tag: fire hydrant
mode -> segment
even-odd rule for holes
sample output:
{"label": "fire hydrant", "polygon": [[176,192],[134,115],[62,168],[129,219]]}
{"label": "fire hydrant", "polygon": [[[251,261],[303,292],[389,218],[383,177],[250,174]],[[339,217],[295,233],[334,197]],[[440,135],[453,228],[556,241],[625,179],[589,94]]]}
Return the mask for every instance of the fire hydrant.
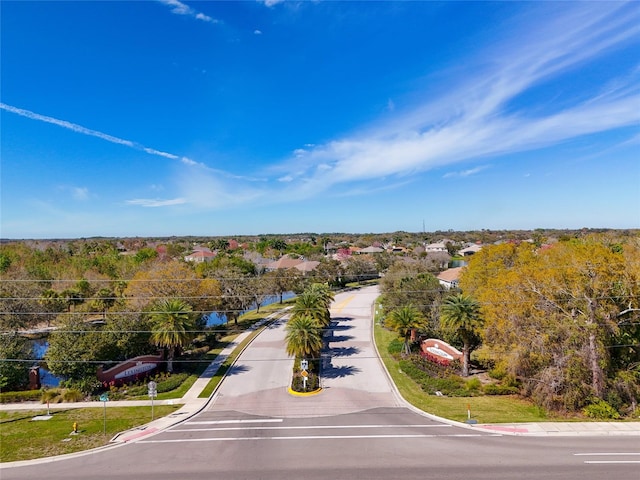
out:
{"label": "fire hydrant", "polygon": [[73,433],[78,433],[77,430],[77,422],[74,422],[73,425]]}

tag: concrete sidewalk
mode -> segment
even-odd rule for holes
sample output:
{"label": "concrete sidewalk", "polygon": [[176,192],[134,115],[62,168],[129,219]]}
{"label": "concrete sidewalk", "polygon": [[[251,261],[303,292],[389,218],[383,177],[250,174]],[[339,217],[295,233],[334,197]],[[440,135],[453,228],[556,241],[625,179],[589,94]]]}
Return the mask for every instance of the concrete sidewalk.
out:
{"label": "concrete sidewalk", "polygon": [[640,421],[635,422],[545,422],[513,424],[476,424],[472,428],[499,434],[513,435],[522,436],[553,436],[557,437],[564,436],[640,436]]}

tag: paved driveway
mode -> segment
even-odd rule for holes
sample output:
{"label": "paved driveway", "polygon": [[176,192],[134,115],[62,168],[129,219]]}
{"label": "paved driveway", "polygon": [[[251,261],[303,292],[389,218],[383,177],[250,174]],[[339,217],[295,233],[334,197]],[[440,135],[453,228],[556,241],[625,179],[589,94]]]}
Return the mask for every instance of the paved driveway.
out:
{"label": "paved driveway", "polygon": [[281,320],[260,334],[244,352],[221,386],[208,410],[217,412],[232,411],[264,416],[291,417],[307,417],[343,414],[381,407],[396,407],[401,405],[376,354],[372,341],[372,304],[378,294],[377,287],[370,287],[359,290],[337,294],[331,309],[332,327],[326,334],[327,347],[323,353],[322,392],[316,395],[303,397],[294,396],[288,393],[294,360],[285,354],[285,331],[286,319]]}

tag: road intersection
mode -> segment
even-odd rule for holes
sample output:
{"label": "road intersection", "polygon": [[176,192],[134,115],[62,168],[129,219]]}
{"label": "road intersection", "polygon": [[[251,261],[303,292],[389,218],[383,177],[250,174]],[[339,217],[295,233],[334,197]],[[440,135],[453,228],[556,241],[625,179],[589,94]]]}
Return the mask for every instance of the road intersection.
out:
{"label": "road intersection", "polygon": [[[570,429],[558,424],[496,425],[466,425],[435,418],[406,404],[397,392],[376,352],[372,337],[372,304],[377,294],[376,287],[338,294],[332,308],[332,327],[326,338],[327,346],[323,355],[324,373],[321,393],[300,397],[288,394],[293,360],[284,353],[284,320],[275,320],[245,349],[211,399],[198,399],[195,391],[203,389],[204,380],[185,396],[183,408],[171,416],[159,419],[142,428],[122,433],[113,442],[123,448],[106,448],[92,454],[76,455],[50,463],[46,460],[24,463],[18,468],[3,468],[0,474],[3,480],[45,477],[49,479],[188,478],[249,478],[280,479],[289,474],[309,479],[344,478],[388,479],[393,478],[579,478],[583,480],[601,477],[603,465],[623,476],[632,477],[640,461],[640,425],[631,423],[629,428],[598,424]],[[229,351],[221,354],[219,361],[223,361]]]}

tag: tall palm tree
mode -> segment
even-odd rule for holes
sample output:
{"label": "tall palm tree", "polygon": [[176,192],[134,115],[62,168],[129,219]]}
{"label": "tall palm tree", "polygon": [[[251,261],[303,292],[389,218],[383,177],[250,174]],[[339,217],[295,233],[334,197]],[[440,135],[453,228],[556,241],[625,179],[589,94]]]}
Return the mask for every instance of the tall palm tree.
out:
{"label": "tall palm tree", "polygon": [[401,336],[404,338],[404,345],[403,352],[410,355],[410,344],[409,344],[411,332],[413,329],[421,327],[425,324],[425,319],[423,316],[414,306],[410,304],[392,311],[385,322],[388,327],[394,330]]}
{"label": "tall palm tree", "polygon": [[313,318],[305,316],[298,316],[290,319],[286,326],[286,351],[288,355],[297,358],[317,358],[323,346],[322,337],[322,332]]}
{"label": "tall palm tree", "polygon": [[328,326],[330,322],[330,315],[324,299],[318,292],[306,289],[303,293],[296,297],[295,303],[291,311],[292,319],[304,317],[311,318],[320,329]]}
{"label": "tall palm tree", "polygon": [[154,345],[168,349],[167,364],[167,371],[173,372],[173,361],[175,354],[177,348],[182,348],[189,344],[193,337],[196,324],[192,312],[192,307],[183,301],[178,299],[167,299],[157,304],[155,312],[151,315],[152,327],[152,331],[150,341]]}
{"label": "tall palm tree", "polygon": [[334,293],[331,289],[327,283],[314,283],[309,285],[306,290],[317,293],[320,297],[324,305],[327,309],[329,308],[334,299]]}
{"label": "tall palm tree", "polygon": [[441,308],[440,324],[442,329],[449,332],[458,334],[463,343],[463,357],[462,376],[468,376],[469,372],[469,368],[470,354],[473,348],[474,340],[477,336],[478,330],[482,326],[483,322],[480,305],[476,300],[469,296],[461,294],[458,294],[447,297],[444,301]]}

